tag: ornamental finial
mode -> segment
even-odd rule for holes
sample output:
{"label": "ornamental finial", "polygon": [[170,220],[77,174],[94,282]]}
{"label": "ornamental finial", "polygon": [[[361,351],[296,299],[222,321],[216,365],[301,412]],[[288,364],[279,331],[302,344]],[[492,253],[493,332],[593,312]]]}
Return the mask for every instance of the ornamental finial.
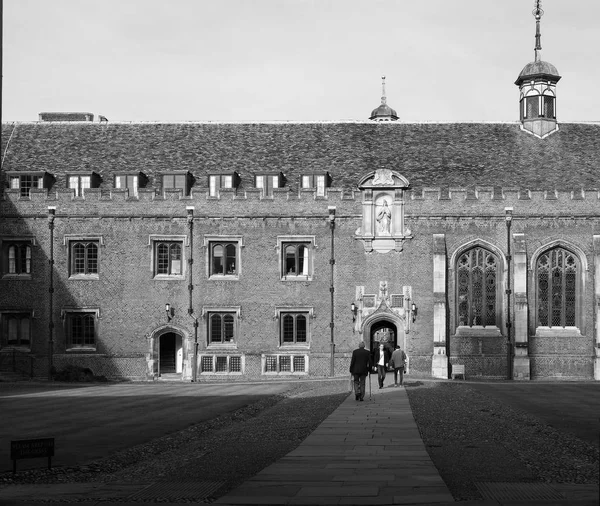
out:
{"label": "ornamental finial", "polygon": [[532,12],[536,20],[536,33],[535,38],[536,42],[534,52],[535,50],[535,61],[539,61],[540,57],[538,52],[542,50],[541,43],[540,20],[544,13],[544,12],[541,8],[541,0],[535,0],[535,7]]}
{"label": "ornamental finial", "polygon": [[381,102],[382,104],[386,104],[386,100],[385,81],[385,76],[382,76],[382,93]]}

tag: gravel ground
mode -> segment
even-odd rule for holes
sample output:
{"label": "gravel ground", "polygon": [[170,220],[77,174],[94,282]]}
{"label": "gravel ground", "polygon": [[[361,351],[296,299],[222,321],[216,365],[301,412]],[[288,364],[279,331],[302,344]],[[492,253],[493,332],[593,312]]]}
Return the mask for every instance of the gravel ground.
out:
{"label": "gravel ground", "polygon": [[[203,481],[225,482],[214,497],[221,496],[292,450],[318,426],[349,395],[349,380],[305,382],[291,386],[284,394],[268,397],[231,413],[83,466],[68,468],[40,469],[0,475],[0,485],[11,483],[127,482],[133,483]],[[558,431],[532,416],[515,410],[470,388],[467,383],[456,383],[425,381],[407,381],[406,388],[415,419],[430,456],[456,500],[481,499],[474,482],[504,481],[517,482],[535,481],[598,484],[598,448],[567,433]]]}
{"label": "gravel ground", "polygon": [[413,414],[424,442],[433,461],[456,500],[482,499],[473,483],[478,482],[527,482],[536,481],[560,483],[598,484],[599,451],[597,447],[566,432],[556,430],[533,416],[516,410],[476,391],[464,383],[420,382],[408,382],[407,390]]}

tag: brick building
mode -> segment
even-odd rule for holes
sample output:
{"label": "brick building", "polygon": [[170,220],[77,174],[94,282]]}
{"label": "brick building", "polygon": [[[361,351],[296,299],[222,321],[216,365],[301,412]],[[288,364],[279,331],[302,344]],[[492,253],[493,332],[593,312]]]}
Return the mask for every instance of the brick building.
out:
{"label": "brick building", "polygon": [[277,123],[112,123],[88,113],[41,113],[39,122],[3,124],[0,211],[0,358],[25,362],[39,377],[72,363],[110,377],[145,379],[170,377],[200,381],[226,377],[232,380],[347,374],[350,354],[361,339],[371,348],[381,341],[402,346],[409,356],[409,374],[448,378],[454,364],[464,364],[468,377],[530,379],[554,377],[600,379],[600,193],[598,188],[600,124],[558,124],[556,117],[557,68],[539,58],[539,35],[534,59],[518,76],[520,119],[514,123],[404,124],[387,104],[384,90],[382,103],[366,122]]}

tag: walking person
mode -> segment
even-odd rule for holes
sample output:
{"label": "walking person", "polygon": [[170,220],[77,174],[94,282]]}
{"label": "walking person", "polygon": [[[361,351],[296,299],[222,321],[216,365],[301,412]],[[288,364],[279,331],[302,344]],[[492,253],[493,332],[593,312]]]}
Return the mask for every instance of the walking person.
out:
{"label": "walking person", "polygon": [[378,349],[375,350],[374,357],[374,363],[377,368],[378,379],[379,385],[379,389],[382,389],[383,387],[387,369],[391,356],[389,349],[385,347],[384,343],[380,342]]}
{"label": "walking person", "polygon": [[353,376],[354,382],[355,399],[358,401],[363,401],[365,394],[365,382],[367,374],[370,374],[371,366],[371,361],[370,352],[366,350],[364,341],[360,341],[358,348],[353,351],[350,364],[350,372]]}
{"label": "walking person", "polygon": [[[392,354],[391,360],[393,364],[394,372],[394,386],[403,386],[403,381],[404,370],[406,363],[407,358],[405,352],[399,347],[401,346],[397,346]],[[398,382],[398,374],[399,376],[399,385]]]}

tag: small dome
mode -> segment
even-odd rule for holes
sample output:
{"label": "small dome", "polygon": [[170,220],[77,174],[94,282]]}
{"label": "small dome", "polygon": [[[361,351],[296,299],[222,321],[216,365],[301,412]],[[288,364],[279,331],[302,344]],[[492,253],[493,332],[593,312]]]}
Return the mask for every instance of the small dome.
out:
{"label": "small dome", "polygon": [[523,69],[515,82],[516,86],[526,81],[532,80],[532,78],[542,78],[556,82],[561,78],[555,66],[550,63],[539,60],[528,63]]}
{"label": "small dome", "polygon": [[398,117],[396,111],[383,102],[380,106],[373,110],[369,119],[372,120],[398,120]]}

